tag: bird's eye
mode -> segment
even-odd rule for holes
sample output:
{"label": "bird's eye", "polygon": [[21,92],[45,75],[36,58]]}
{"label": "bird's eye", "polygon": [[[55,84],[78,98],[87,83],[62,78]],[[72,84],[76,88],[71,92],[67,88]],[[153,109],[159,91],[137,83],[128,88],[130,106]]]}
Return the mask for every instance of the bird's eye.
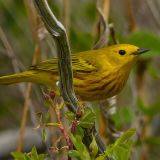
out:
{"label": "bird's eye", "polygon": [[119,54],[121,55],[125,55],[126,53],[126,51],[124,50],[119,50]]}

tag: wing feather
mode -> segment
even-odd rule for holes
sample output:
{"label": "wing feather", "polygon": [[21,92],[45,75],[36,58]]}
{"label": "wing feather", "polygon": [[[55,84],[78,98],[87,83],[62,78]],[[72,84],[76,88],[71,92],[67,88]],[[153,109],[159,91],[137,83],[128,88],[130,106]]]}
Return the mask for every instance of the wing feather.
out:
{"label": "wing feather", "polygon": [[[83,73],[96,71],[97,67],[97,66],[87,59],[87,60],[80,56],[81,57],[75,56],[77,55],[72,55],[72,62],[73,72],[81,72]],[[52,58],[54,59],[50,59],[42,62],[36,65],[31,66],[30,69],[33,70],[49,71],[53,72],[57,72],[58,70],[58,63],[57,58]]]}

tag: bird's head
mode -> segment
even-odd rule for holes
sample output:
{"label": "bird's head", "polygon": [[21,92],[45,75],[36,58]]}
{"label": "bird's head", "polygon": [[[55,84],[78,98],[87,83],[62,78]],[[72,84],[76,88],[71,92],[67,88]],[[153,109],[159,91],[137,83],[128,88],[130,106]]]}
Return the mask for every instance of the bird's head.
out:
{"label": "bird's head", "polygon": [[119,45],[114,45],[107,47],[107,51],[106,54],[111,64],[114,65],[122,66],[123,68],[123,66],[127,67],[128,66],[129,68],[135,63],[137,59],[141,54],[146,52],[150,50],[149,49],[141,48],[138,47],[133,45],[127,44],[117,44]]}

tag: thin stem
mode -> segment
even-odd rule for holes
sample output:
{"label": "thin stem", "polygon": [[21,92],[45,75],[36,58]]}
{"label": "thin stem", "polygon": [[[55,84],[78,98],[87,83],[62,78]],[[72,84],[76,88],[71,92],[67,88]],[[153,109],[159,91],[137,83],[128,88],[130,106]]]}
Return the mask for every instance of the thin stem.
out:
{"label": "thin stem", "polygon": [[133,11],[132,4],[131,0],[125,0],[126,4],[126,9],[128,18],[129,28],[128,27],[129,31],[130,32],[131,32],[135,31],[136,27],[136,23],[135,16]]}
{"label": "thin stem", "polygon": [[109,7],[110,1],[111,0],[97,0],[96,2],[96,6],[99,16],[99,21],[97,27],[98,29],[96,30],[100,33],[97,34],[100,35],[98,40],[94,46],[93,45],[93,49],[96,49],[104,47],[108,42],[109,40],[109,33],[110,35],[109,30],[108,23],[109,11],[110,5]]}
{"label": "thin stem", "polygon": [[[30,105],[30,101],[32,100],[30,100],[32,88],[32,84],[31,83],[27,84],[27,85],[25,93],[25,99],[23,109],[22,118],[20,130],[19,135],[19,139],[18,144],[17,151],[21,151],[22,149],[23,144],[24,140],[25,129],[27,122],[28,113]],[[36,47],[35,50],[33,57],[32,64],[35,64],[36,63],[39,52],[39,47]],[[31,111],[34,112],[32,111],[33,109],[33,107],[32,109]],[[34,123],[36,123],[35,121]]]}
{"label": "thin stem", "polygon": [[[28,84],[27,89],[24,84],[19,84],[18,86],[21,93],[25,99],[23,110],[23,116],[20,130],[20,134],[18,146],[17,150],[21,151],[23,143],[25,129],[27,116],[28,114],[28,110],[29,104],[33,111],[33,103],[30,99],[29,101],[31,86],[32,85]],[[20,64],[16,57],[16,55],[15,55],[11,46],[10,43],[9,43],[7,38],[1,27],[0,28],[0,36],[3,43],[6,49],[6,53],[11,59],[12,65],[15,72],[20,72],[19,65]]]}
{"label": "thin stem", "polygon": [[70,0],[63,0],[63,23],[65,27],[68,34],[69,36],[70,22],[70,7],[71,3],[70,5]]}
{"label": "thin stem", "polygon": [[114,26],[111,22],[111,24],[109,24],[110,33],[111,39],[112,37],[113,44],[119,44],[119,42],[116,36],[115,29],[114,30]]}
{"label": "thin stem", "polygon": [[19,139],[18,144],[17,151],[20,151],[18,152],[22,151],[22,148],[24,140],[24,136],[25,130],[27,119],[29,107],[30,99],[31,92],[32,88],[32,84],[30,82],[27,86],[26,91],[25,100],[23,108],[22,118],[21,125],[19,133]]}
{"label": "thin stem", "polygon": [[154,2],[155,1],[147,0],[146,1],[146,3],[151,12],[151,13],[153,17],[153,19],[158,28],[160,27],[159,16],[159,11],[157,7]]}

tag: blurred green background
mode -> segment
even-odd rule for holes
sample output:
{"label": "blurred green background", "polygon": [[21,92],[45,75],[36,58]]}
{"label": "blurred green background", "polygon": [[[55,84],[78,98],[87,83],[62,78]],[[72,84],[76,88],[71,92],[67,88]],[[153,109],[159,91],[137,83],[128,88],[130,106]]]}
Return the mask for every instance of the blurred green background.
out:
{"label": "blurred green background", "polygon": [[[159,150],[160,146],[160,68],[160,20],[160,0],[115,0],[110,2],[108,24],[113,23],[117,39],[118,39],[120,43],[127,43],[134,44],[138,46],[151,49],[150,51],[139,60],[132,72],[125,88],[117,97],[117,112],[111,116],[118,130],[124,130],[130,127],[136,127],[138,131],[138,139],[132,154],[132,159],[136,160],[158,160],[160,156]],[[37,18],[32,0],[13,0],[0,0],[0,75],[4,75],[27,69],[32,63],[32,58],[38,44],[41,54],[38,55],[38,59],[43,60],[56,55],[56,48],[51,38],[38,18]],[[97,40],[98,38],[98,25],[99,17],[96,8],[96,2],[92,0],[72,0],[68,1],[58,0],[49,0],[49,3],[53,11],[57,17],[66,27],[68,32],[72,53],[91,49]],[[8,130],[18,130],[20,126],[22,117],[24,98],[23,94],[25,91],[26,83],[22,86],[15,85],[11,86],[0,86],[0,131],[3,133]],[[27,119],[27,126],[33,127],[35,120],[34,113],[41,112],[46,112],[46,110],[41,93],[41,88],[34,84],[31,97],[34,109],[30,109],[29,116]],[[7,153],[3,152],[2,154],[0,151],[0,157],[7,157]],[[94,106],[98,108],[98,104],[92,104]],[[112,43],[111,37],[108,43]],[[2,144],[0,139],[0,149]],[[8,143],[4,146],[7,148]]]}

